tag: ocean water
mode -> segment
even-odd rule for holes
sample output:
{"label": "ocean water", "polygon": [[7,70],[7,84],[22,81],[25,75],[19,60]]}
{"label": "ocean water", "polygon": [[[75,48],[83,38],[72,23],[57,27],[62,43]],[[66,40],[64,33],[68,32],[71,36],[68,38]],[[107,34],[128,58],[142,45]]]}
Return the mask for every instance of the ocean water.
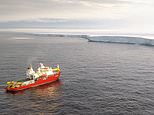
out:
{"label": "ocean water", "polygon": [[[10,33],[4,32],[0,34],[0,111],[2,115],[48,115],[154,115],[154,47],[136,45],[124,44],[102,43],[89,42],[85,39],[81,38],[40,36],[27,35],[23,33]],[[62,74],[59,81],[49,84],[30,89],[16,93],[6,93],[4,89],[5,87],[5,83],[9,80],[16,80],[24,78],[26,69],[28,64],[32,63],[35,70],[40,62],[41,62],[49,66],[59,64],[62,70]]]}

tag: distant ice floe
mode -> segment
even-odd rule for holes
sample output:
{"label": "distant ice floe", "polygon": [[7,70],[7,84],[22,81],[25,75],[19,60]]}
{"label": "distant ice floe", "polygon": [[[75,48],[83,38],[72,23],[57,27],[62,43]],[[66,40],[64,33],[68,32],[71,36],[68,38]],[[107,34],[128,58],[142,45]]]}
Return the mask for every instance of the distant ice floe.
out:
{"label": "distant ice floe", "polygon": [[134,44],[147,45],[154,46],[154,39],[152,39],[141,37],[137,37],[123,36],[90,36],[87,38],[89,42],[101,42],[110,43],[114,43],[129,44]]}
{"label": "distant ice floe", "polygon": [[32,39],[34,38],[26,37],[14,37],[10,39],[19,40],[27,40]]}
{"label": "distant ice floe", "polygon": [[78,38],[85,38],[88,36],[86,35],[77,34],[73,34],[59,33],[32,33],[28,35],[43,37],[65,37]]}

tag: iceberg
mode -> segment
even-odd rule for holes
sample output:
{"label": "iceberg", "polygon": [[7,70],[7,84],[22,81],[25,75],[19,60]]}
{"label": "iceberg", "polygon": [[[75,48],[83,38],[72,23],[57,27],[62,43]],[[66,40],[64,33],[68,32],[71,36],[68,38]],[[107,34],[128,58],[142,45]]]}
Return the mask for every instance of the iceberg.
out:
{"label": "iceberg", "polygon": [[87,38],[89,42],[101,42],[110,43],[114,43],[129,44],[133,44],[148,45],[153,46],[154,44],[154,39],[145,38],[141,37],[137,37],[123,36],[90,36]]}
{"label": "iceberg", "polygon": [[[18,39],[16,40],[21,39],[19,40],[24,39],[24,40],[27,39],[32,39],[28,37],[30,36],[28,35],[32,36],[37,37],[58,37],[75,38],[79,38],[87,40],[89,42],[97,42],[112,43],[129,44],[137,44],[141,45],[154,46],[154,39],[149,36],[145,35],[141,36],[143,35],[97,35],[81,34],[65,33],[35,33],[32,32],[28,33],[24,33],[24,36],[22,37],[20,36],[12,38],[14,39]],[[19,35],[22,33],[18,33]]]}

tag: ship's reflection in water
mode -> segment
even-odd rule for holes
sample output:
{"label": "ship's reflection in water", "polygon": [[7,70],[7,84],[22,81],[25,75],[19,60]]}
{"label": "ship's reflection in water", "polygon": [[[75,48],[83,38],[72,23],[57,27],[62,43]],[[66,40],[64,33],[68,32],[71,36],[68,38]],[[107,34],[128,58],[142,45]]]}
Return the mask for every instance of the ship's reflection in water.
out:
{"label": "ship's reflection in water", "polygon": [[63,94],[61,88],[62,84],[60,80],[57,81],[49,84],[48,84],[36,87],[31,90],[31,94],[32,94],[30,98],[31,101],[28,103],[32,104],[30,105],[33,109],[30,111],[35,111],[37,113],[38,111],[38,114],[46,114],[50,113],[53,114],[62,109],[60,108],[63,107],[63,102],[62,104],[61,100],[63,96]]}
{"label": "ship's reflection in water", "polygon": [[48,97],[53,98],[57,97],[61,95],[61,92],[59,91],[61,86],[62,85],[60,80],[59,80],[57,81],[56,81],[52,83],[39,86],[32,89],[32,92],[38,96],[41,97]]}

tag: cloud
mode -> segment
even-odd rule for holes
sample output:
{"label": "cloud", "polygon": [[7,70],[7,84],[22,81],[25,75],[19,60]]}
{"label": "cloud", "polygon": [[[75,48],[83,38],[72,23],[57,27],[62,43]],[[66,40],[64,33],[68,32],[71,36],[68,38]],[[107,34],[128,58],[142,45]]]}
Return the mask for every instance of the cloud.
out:
{"label": "cloud", "polygon": [[[128,1],[118,0],[0,0],[0,21],[19,20],[29,19],[46,18],[73,18],[71,17],[78,18],[86,18],[93,17],[93,14],[97,13],[96,14],[96,18],[99,17],[97,12],[101,13],[101,10],[105,12],[105,10],[109,5],[115,5],[115,6],[119,4],[126,4],[130,3]],[[106,12],[110,12],[111,11],[106,11]]]}
{"label": "cloud", "polygon": [[154,1],[152,0],[146,0],[148,1],[142,0],[0,0],[0,28],[9,27],[71,27],[69,28],[75,27],[79,27],[79,26],[83,28],[85,27],[102,28],[137,28],[152,29],[154,24],[153,19],[154,21],[154,16],[151,14],[154,14]]}

